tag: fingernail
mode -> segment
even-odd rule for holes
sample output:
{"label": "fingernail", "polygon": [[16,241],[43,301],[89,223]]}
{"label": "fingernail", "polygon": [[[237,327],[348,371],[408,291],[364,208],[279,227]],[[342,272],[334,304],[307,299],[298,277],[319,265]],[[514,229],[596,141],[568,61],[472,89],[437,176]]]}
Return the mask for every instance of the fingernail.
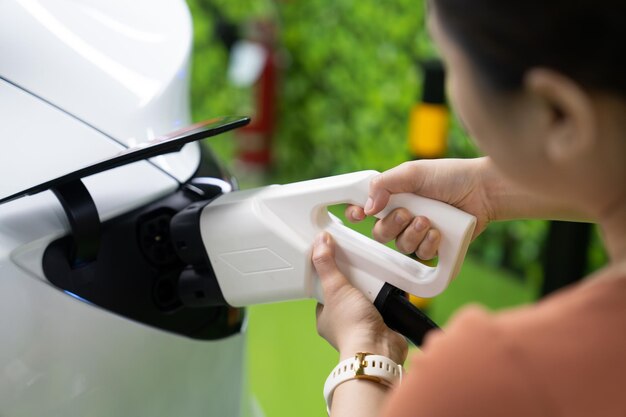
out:
{"label": "fingernail", "polygon": [[418,219],[415,223],[414,225],[414,229],[418,232],[420,232],[424,231],[427,225],[426,224],[422,219]]}
{"label": "fingernail", "polygon": [[436,233],[432,230],[428,232],[427,236],[427,240],[432,243],[434,243],[435,242],[437,238]]}
{"label": "fingernail", "polygon": [[355,208],[351,210],[351,216],[353,220],[362,220],[361,211]]}
{"label": "fingernail", "polygon": [[370,198],[369,197],[365,204],[364,209],[366,213],[370,211],[372,209],[373,205],[373,200]]}
{"label": "fingernail", "polygon": [[395,217],[394,215],[394,220],[396,223],[397,224],[402,225],[406,222],[406,218],[400,213],[396,213]]}

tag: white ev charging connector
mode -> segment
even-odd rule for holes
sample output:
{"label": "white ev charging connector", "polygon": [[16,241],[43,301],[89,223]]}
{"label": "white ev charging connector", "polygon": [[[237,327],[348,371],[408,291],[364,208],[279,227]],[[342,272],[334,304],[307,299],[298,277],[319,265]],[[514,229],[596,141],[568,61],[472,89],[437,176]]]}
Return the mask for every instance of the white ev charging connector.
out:
{"label": "white ev charging connector", "polygon": [[184,261],[195,267],[183,273],[179,284],[181,299],[188,305],[202,305],[225,302],[233,306],[239,306],[306,298],[314,298],[323,303],[322,291],[311,261],[312,241],[323,230],[328,231],[337,241],[336,258],[339,266],[354,286],[360,289],[378,308],[387,324],[419,345],[425,333],[435,325],[399,293],[398,289],[423,297],[432,297],[442,292],[458,272],[467,250],[476,222],[475,217],[444,203],[408,193],[393,195],[387,206],[377,217],[382,217],[395,208],[404,207],[414,214],[426,216],[442,235],[437,266],[427,266],[345,226],[327,211],[328,206],[341,203],[364,205],[368,197],[369,184],[377,171],[364,171],[283,185],[275,185],[224,194],[210,201],[195,203],[175,216],[170,224],[175,249]]}
{"label": "white ev charging connector", "polygon": [[[338,219],[328,213],[328,206],[343,203],[363,205],[367,199],[369,184],[377,171],[364,171],[289,184],[268,186],[250,190],[229,192],[227,187],[194,180],[188,185],[206,191],[206,200],[193,202],[173,216],[169,225],[172,243],[177,256],[186,265],[179,277],[177,287],[179,300],[187,307],[203,307],[219,305],[241,306],[306,298],[314,298],[323,303],[322,291],[311,262],[312,243],[316,235],[323,230],[330,232],[337,242],[337,262],[354,286],[360,289],[376,306],[388,325],[420,345],[425,332],[437,326],[405,299],[401,291],[424,297],[432,297],[443,291],[458,272],[467,250],[476,222],[473,216],[444,203],[410,194],[393,194],[387,206],[378,216],[384,216],[395,208],[405,207],[415,215],[425,215],[442,234],[437,266],[430,267],[397,252],[344,226]],[[60,200],[70,220],[75,245],[69,252],[69,262],[52,262],[53,275],[62,275],[58,282],[75,279],[69,275],[98,258],[99,221],[96,208],[81,178],[136,161],[179,150],[186,143],[218,134],[248,124],[249,118],[226,117],[211,120],[131,148],[107,159],[1,199],[1,203],[26,195],[52,189]]]}
{"label": "white ev charging connector", "polygon": [[384,245],[357,233],[329,215],[327,206],[342,203],[364,205],[368,197],[369,182],[379,172],[364,171],[283,185],[276,185],[222,195],[211,202],[202,210],[199,226],[205,248],[226,301],[233,306],[239,306],[301,298],[314,298],[323,303],[323,296],[310,261],[312,243],[316,235],[323,230],[330,232],[337,242],[337,259],[341,269],[370,300],[374,301],[384,283],[388,282],[405,291],[423,297],[433,297],[442,292],[459,270],[469,243],[475,224],[474,217],[447,204],[408,193],[393,195],[385,210],[377,216],[381,218],[395,208],[405,207],[414,215],[425,215],[442,234],[437,267],[429,267]]}

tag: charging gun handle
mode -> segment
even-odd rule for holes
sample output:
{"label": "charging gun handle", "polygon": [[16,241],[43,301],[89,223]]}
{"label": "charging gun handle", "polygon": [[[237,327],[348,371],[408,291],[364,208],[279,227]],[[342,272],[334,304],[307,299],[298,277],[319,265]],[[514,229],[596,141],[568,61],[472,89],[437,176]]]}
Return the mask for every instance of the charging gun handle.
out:
{"label": "charging gun handle", "polygon": [[[360,234],[336,221],[332,221],[328,216],[327,205],[344,203],[363,205],[368,196],[369,184],[372,178],[379,173],[373,171],[365,171],[309,182],[306,193],[290,200],[291,206],[302,204],[311,207],[312,230],[306,232],[313,238],[320,230],[326,230],[332,235],[337,243],[336,259],[340,268],[350,279],[353,285],[360,289],[371,301],[375,299],[384,283],[387,282],[409,293],[422,297],[429,298],[441,293],[458,273],[468,247],[476,221],[475,217],[447,204],[410,193],[395,194],[391,196],[388,204],[376,217],[381,218],[387,215],[393,210],[400,207],[406,208],[414,215],[423,215],[429,219],[433,227],[441,231],[441,239],[438,251],[438,264],[434,267],[427,266],[384,245]],[[314,296],[323,302],[319,288]],[[286,220],[290,215],[285,211],[282,215]]]}

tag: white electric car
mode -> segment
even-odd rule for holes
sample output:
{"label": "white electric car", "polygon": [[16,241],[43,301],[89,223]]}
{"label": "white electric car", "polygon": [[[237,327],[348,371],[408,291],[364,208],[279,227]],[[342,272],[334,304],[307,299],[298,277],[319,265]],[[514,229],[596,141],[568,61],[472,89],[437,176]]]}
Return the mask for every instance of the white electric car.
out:
{"label": "white electric car", "polygon": [[[28,195],[23,192],[190,124],[189,101],[189,61],[192,39],[191,17],[184,0],[1,0],[0,5],[0,201],[0,391],[0,417],[140,416],[238,416],[246,414],[244,310],[227,307],[188,308],[177,298],[176,281],[183,267],[173,252],[167,225],[173,214],[219,187],[223,191],[232,185],[211,154],[203,153],[198,143],[189,143],[179,152],[143,160],[88,176],[78,190],[49,184],[51,190]],[[213,181],[197,181],[200,176],[211,177]]]}

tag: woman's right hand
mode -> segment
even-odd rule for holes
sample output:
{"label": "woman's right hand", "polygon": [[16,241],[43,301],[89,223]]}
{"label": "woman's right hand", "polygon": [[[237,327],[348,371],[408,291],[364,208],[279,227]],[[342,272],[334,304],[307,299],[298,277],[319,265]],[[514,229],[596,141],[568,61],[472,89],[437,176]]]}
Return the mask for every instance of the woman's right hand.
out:
{"label": "woman's right hand", "polygon": [[[366,215],[374,215],[382,210],[387,204],[392,194],[407,192],[448,203],[478,218],[473,238],[482,232],[490,221],[494,219],[493,212],[486,192],[485,177],[491,171],[489,158],[478,158],[474,159],[453,159],[423,160],[407,162],[378,175],[370,182],[369,198],[364,208],[352,205],[346,208],[346,217],[354,223],[364,219]],[[422,216],[414,217],[407,209],[399,208],[388,214],[385,218],[378,220],[373,230],[373,239],[385,243],[395,239],[398,250],[405,254],[414,253],[421,259],[430,259],[435,256],[440,239],[439,231],[432,228],[427,218]]]}

